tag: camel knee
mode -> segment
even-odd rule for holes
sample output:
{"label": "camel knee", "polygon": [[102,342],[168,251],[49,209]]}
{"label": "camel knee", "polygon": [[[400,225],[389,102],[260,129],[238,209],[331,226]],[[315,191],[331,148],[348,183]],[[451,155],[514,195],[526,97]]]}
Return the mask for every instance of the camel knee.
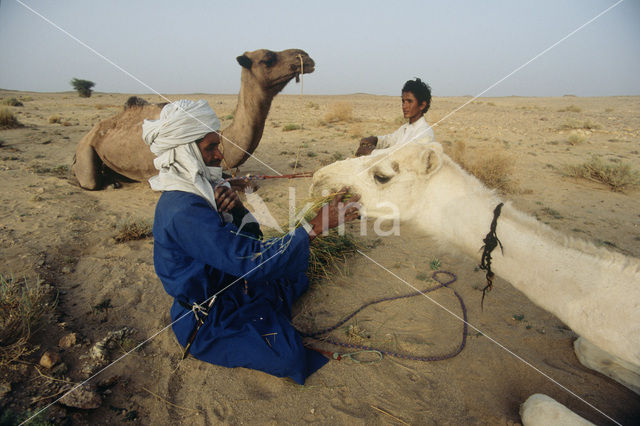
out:
{"label": "camel knee", "polygon": [[72,167],[72,171],[81,187],[88,190],[96,190],[101,188],[101,177],[99,171],[100,159],[91,145],[82,145],[82,141],[77,149],[74,163]]}
{"label": "camel knee", "polygon": [[640,395],[640,366],[632,364],[615,356],[610,354],[581,337],[574,342],[574,350],[579,361],[586,367],[596,371],[609,377]]}
{"label": "camel knee", "polygon": [[584,419],[553,399],[543,394],[533,394],[520,406],[520,416],[524,426],[563,425],[592,425],[594,424]]}

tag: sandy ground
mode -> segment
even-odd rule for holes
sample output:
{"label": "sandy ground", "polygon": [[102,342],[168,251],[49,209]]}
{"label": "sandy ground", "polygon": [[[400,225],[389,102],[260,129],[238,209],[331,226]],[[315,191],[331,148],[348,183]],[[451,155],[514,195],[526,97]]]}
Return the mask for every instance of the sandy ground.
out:
{"label": "sandy ground", "polygon": [[[498,278],[481,311],[480,302],[483,274],[475,269],[479,260],[462,257],[403,227],[400,236],[365,237],[366,253],[390,271],[419,288],[432,287],[430,263],[437,258],[443,269],[457,273],[458,281],[453,286],[465,300],[470,322],[483,333],[470,330],[466,349],[453,360],[427,363],[387,357],[371,365],[347,360],[330,362],[302,386],[255,371],[223,368],[190,359],[181,362],[181,350],[168,326],[170,302],[153,270],[152,238],[124,243],[114,242],[116,223],[127,218],[152,220],[158,195],[145,183],[125,183],[123,188],[89,192],[74,186],[65,174],[79,140],[95,123],[118,112],[129,95],[97,93],[85,100],[74,93],[39,94],[4,91],[1,97],[28,97],[23,107],[9,107],[26,127],[0,131],[0,176],[3,183],[0,192],[0,273],[34,280],[37,275],[59,290],[58,317],[33,337],[41,349],[25,361],[34,364],[45,349],[57,349],[58,338],[75,331],[80,342],[60,353],[67,370],[58,376],[81,382],[91,346],[113,332],[129,326],[134,333],[112,346],[106,357],[113,361],[142,341],[152,338],[143,348],[128,355],[92,380],[92,384],[112,378],[113,383],[101,385],[102,407],[91,410],[66,409],[55,403],[46,416],[77,424],[109,424],[136,421],[143,424],[300,424],[518,424],[520,404],[533,393],[546,393],[596,424],[608,424],[605,417],[540,373],[545,374],[622,424],[636,423],[640,417],[640,398],[611,380],[580,366],[572,350],[575,335],[557,319],[534,305],[508,283]],[[426,119],[432,123],[446,117],[434,130],[437,139],[446,146],[463,140],[470,151],[485,145],[498,146],[515,159],[518,190],[507,196],[517,207],[566,234],[583,238],[635,257],[640,257],[640,199],[638,189],[616,194],[603,184],[562,176],[564,165],[584,163],[593,154],[640,169],[640,97],[582,98],[567,96],[558,98],[482,98],[445,117],[471,98],[434,98]],[[292,172],[291,163],[299,159],[298,171],[312,171],[335,160],[352,156],[360,137],[390,132],[398,127],[401,115],[399,98],[358,94],[341,96],[278,96],[274,101],[256,157],[242,166],[239,173],[270,174]],[[338,340],[366,343],[423,356],[443,353],[455,348],[461,336],[461,323],[433,301],[459,315],[460,308],[451,290],[431,292],[432,301],[422,297],[389,302],[368,308],[331,335]],[[315,284],[295,307],[294,323],[305,329],[330,325],[371,299],[412,291],[401,281],[359,254],[330,279]],[[12,385],[0,404],[0,409],[19,411],[47,404],[59,388],[37,374],[32,364],[21,364],[20,373],[1,378]],[[279,222],[286,222],[290,187],[295,187],[299,203],[306,197],[310,179],[280,180],[262,181],[258,192]],[[206,98],[227,126],[235,107],[235,95],[187,95],[191,99]],[[353,121],[322,124],[325,114],[336,102],[347,102],[353,107]],[[580,131],[585,140],[572,145],[565,124],[588,121],[600,128]],[[109,299],[111,308],[101,311],[93,308]],[[302,125],[302,130],[283,131],[288,124]],[[62,124],[48,122],[51,116],[60,116]],[[144,96],[150,102],[160,101],[158,96]]]}

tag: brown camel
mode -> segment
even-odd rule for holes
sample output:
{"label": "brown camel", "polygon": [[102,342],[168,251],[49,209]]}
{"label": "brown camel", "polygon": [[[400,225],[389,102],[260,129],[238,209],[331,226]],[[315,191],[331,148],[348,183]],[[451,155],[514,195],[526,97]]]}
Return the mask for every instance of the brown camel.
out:
{"label": "brown camel", "polygon": [[[226,163],[224,167],[233,168],[244,163],[257,147],[262,136],[266,119],[273,99],[294,76],[298,80],[300,74],[314,72],[314,62],[304,50],[290,49],[278,52],[262,49],[238,55],[237,62],[242,66],[241,85],[233,122],[222,131],[222,146]],[[124,111],[95,125],[81,140],[78,145],[72,170],[82,188],[93,190],[101,189],[103,185],[104,169],[106,168],[135,181],[145,180],[158,173],[153,164],[154,156],[142,140],[142,124],[144,119],[157,119],[163,105],[140,104],[130,99],[125,106]]]}

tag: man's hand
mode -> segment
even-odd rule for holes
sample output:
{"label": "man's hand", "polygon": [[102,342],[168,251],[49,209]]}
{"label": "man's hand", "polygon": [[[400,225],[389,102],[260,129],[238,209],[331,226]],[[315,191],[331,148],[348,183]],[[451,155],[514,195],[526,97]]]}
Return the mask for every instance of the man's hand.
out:
{"label": "man's hand", "polygon": [[236,192],[230,188],[223,186],[219,186],[215,188],[214,193],[216,203],[218,212],[223,213],[228,212],[235,207],[242,207],[242,204]]}
{"label": "man's hand", "polygon": [[315,217],[308,222],[313,227],[309,233],[310,240],[312,240],[317,236],[335,227],[358,218],[361,205],[357,202],[361,197],[355,194],[346,204],[343,200],[344,196],[348,192],[348,188],[342,188],[331,202],[323,206]]}
{"label": "man's hand", "polygon": [[376,136],[372,136],[364,138],[360,139],[360,144],[355,154],[357,157],[361,156],[368,155],[374,150],[377,145],[378,139]]}

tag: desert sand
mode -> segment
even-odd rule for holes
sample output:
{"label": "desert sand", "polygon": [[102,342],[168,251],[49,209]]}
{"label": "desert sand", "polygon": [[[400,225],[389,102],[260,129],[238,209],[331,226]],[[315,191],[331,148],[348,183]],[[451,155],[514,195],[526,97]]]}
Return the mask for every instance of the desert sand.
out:
{"label": "desert sand", "polygon": [[[24,127],[0,131],[0,174],[3,183],[0,192],[0,273],[34,281],[39,276],[59,292],[56,318],[32,336],[39,349],[0,381],[11,384],[0,402],[0,409],[21,412],[54,402],[61,384],[40,376],[34,366],[46,349],[58,350],[67,370],[56,377],[79,383],[90,374],[88,355],[95,343],[126,326],[132,329],[108,348],[106,359],[113,362],[143,341],[149,341],[91,380],[102,400],[99,409],[70,409],[54,403],[44,418],[75,424],[215,424],[519,424],[519,405],[534,393],[545,393],[596,424],[608,424],[610,420],[543,375],[547,376],[620,423],[633,424],[640,418],[640,398],[619,384],[580,365],[572,349],[575,334],[554,317],[533,304],[507,282],[497,278],[481,309],[480,302],[485,275],[476,269],[479,259],[466,258],[402,226],[399,235],[377,237],[371,230],[361,240],[367,255],[385,268],[357,254],[327,279],[315,283],[295,306],[293,323],[306,330],[328,326],[372,299],[413,291],[397,276],[421,289],[432,287],[430,265],[438,261],[441,269],[457,274],[457,282],[452,285],[464,299],[471,324],[466,347],[455,359],[436,362],[421,362],[388,357],[373,363],[357,363],[349,359],[332,361],[301,385],[256,371],[218,367],[189,358],[181,362],[182,350],[168,328],[170,300],[153,270],[153,238],[119,243],[114,240],[117,224],[124,219],[152,221],[158,194],[145,182],[124,183],[121,188],[91,192],[80,189],[67,177],[76,145],[95,123],[120,111],[129,94],[96,93],[90,98],[79,98],[76,93],[35,93],[0,91],[1,98],[25,98],[23,107],[9,107]],[[563,176],[564,166],[587,162],[593,155],[640,170],[640,97],[610,97],[588,98],[566,96],[554,98],[479,98],[449,116],[471,97],[434,97],[427,119],[445,149],[462,140],[470,153],[490,147],[513,158],[515,190],[505,195],[515,206],[567,235],[582,238],[630,256],[640,257],[640,192],[637,188],[615,193],[605,184]],[[360,137],[391,132],[401,124],[400,97],[358,94],[341,96],[281,95],[275,97],[256,156],[240,167],[239,175],[289,173],[310,171],[354,153]],[[331,334],[335,339],[427,356],[448,352],[459,344],[462,324],[442,306],[460,316],[460,307],[451,290],[442,289],[423,296],[393,301],[368,308]],[[302,205],[310,184],[310,179],[260,181],[258,193],[278,222],[287,223],[291,186]],[[171,100],[206,98],[227,126],[235,107],[235,95],[191,95],[168,95]],[[353,119],[326,123],[325,114],[340,102],[351,105]],[[70,333],[78,333],[78,342],[65,350],[58,349],[58,339]],[[313,341],[317,347],[344,353],[344,349]],[[149,102],[163,101],[158,95],[142,95]],[[361,226],[355,222],[348,230],[357,235]]]}

